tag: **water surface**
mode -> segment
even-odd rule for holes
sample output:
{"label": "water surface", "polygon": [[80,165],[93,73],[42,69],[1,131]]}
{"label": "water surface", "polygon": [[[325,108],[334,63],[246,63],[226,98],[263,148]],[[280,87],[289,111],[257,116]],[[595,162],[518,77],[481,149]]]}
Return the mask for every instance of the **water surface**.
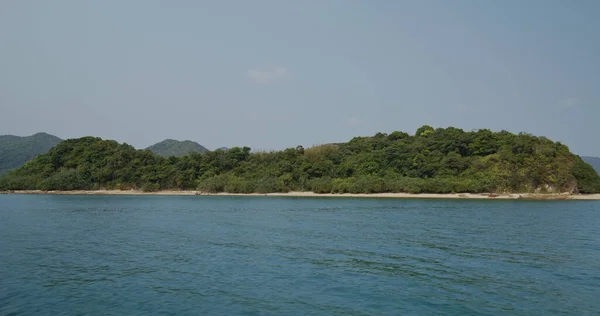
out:
{"label": "water surface", "polygon": [[600,315],[600,201],[490,201],[256,197],[158,196],[36,196],[2,195],[0,199],[0,315],[419,315]]}

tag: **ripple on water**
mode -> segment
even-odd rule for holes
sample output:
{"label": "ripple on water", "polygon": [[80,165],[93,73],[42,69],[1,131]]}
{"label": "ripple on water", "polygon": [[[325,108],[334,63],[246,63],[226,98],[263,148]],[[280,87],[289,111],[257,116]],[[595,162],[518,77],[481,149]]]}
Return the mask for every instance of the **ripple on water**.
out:
{"label": "ripple on water", "polygon": [[600,314],[600,236],[596,232],[600,219],[600,203],[586,201],[567,203],[543,202],[362,199],[309,199],[222,197],[0,196],[0,315],[149,315],[245,314],[250,315],[396,315],[400,314],[513,315],[545,315]]}

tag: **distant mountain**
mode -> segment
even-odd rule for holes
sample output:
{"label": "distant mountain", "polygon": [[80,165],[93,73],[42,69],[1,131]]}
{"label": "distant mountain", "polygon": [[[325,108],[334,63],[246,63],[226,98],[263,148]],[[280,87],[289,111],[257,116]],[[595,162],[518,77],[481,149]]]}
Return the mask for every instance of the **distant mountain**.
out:
{"label": "distant mountain", "polygon": [[31,136],[22,137],[11,135],[4,135],[0,136],[0,175],[4,174],[23,165],[28,161],[41,154],[45,154],[53,147],[63,140],[51,134],[42,133],[38,133]]}
{"label": "distant mountain", "polygon": [[589,164],[595,169],[598,174],[600,174],[600,158],[596,157],[589,157],[583,156],[581,157],[583,161]]}
{"label": "distant mountain", "polygon": [[208,149],[197,143],[189,140],[184,141],[180,141],[171,139],[167,139],[146,148],[156,154],[167,157],[172,156],[181,157],[193,152],[201,153],[205,153],[209,151]]}

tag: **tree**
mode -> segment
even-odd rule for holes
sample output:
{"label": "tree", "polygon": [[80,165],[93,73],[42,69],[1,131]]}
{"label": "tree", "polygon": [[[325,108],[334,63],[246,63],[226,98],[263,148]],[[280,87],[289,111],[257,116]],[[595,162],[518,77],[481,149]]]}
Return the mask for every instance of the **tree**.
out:
{"label": "tree", "polygon": [[428,125],[421,126],[423,127],[418,128],[415,134],[415,136],[420,137],[426,137],[433,134],[435,131],[432,127]]}

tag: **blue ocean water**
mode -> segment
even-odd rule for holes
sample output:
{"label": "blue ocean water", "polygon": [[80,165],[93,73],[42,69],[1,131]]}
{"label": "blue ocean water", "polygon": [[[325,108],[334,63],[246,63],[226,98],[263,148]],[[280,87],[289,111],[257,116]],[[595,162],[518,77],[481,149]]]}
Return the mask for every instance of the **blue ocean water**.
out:
{"label": "blue ocean water", "polygon": [[600,315],[600,201],[503,201],[248,197],[166,196],[112,196],[0,195],[0,315]]}

